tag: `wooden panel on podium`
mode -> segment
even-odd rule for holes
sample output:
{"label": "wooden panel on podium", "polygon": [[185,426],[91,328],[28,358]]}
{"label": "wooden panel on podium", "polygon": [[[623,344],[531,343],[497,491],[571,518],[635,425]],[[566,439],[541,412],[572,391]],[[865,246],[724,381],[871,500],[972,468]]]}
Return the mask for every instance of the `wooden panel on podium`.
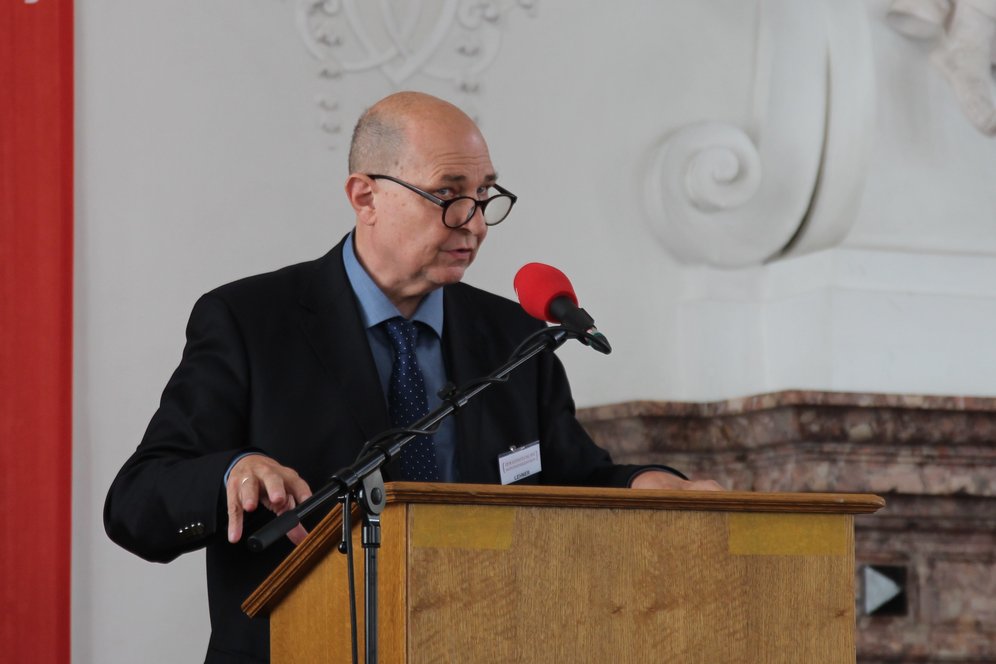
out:
{"label": "wooden panel on podium", "polygon": [[[878,496],[847,494],[785,494],[639,491],[635,490],[389,483],[389,504],[382,517],[379,629],[380,662],[754,662],[855,662],[853,515],[874,512],[885,504]],[[335,510],[242,606],[250,616],[269,615],[273,664],[351,661],[345,557],[336,550],[341,533],[341,515]],[[362,556],[358,529],[354,529],[358,610],[362,635]]]}

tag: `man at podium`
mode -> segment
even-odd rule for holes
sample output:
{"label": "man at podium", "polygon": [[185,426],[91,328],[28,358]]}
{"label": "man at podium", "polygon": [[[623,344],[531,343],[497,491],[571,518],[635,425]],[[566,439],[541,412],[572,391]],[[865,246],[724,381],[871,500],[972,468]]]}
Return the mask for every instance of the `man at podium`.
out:
{"label": "man at podium", "polygon": [[[472,120],[453,105],[422,93],[402,92],[383,99],[362,115],[353,134],[345,192],[355,212],[355,229],[322,258],[221,286],[198,299],[189,318],[183,354],[141,443],[114,479],[105,503],[104,524],[110,539],[147,560],[166,562],[188,551],[205,547],[212,632],[206,662],[268,662],[268,624],[242,615],[240,604],[305,534],[303,527],[263,553],[251,554],[243,543],[246,534],[303,501],[335,471],[351,463],[364,442],[389,427],[408,425],[439,405],[439,389],[485,376],[503,363],[520,342],[543,325],[514,303],[460,282],[491,228],[508,218],[517,197],[498,182],[484,138]],[[384,471],[385,480],[608,486],[679,489],[719,489],[712,480],[689,481],[671,468],[615,465],[578,424],[564,369],[552,352],[544,352],[447,419],[433,436],[414,439]],[[520,454],[515,476],[502,475],[499,462]]]}

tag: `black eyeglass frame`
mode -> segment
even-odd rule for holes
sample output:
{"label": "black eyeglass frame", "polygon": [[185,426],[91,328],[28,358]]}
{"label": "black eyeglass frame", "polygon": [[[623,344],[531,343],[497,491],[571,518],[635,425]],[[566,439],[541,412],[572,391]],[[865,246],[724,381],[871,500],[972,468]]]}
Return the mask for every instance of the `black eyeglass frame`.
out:
{"label": "black eyeglass frame", "polygon": [[[455,229],[464,226],[472,220],[478,209],[480,209],[486,225],[495,226],[505,220],[517,201],[517,196],[496,183],[490,184],[500,193],[483,200],[468,196],[461,196],[450,199],[442,199],[409,183],[392,176],[380,174],[366,174],[372,180],[383,179],[396,183],[410,190],[442,208],[441,222],[447,227]],[[455,226],[446,223],[446,212],[449,207],[462,199],[473,200],[474,206],[468,217],[461,223]],[[506,197],[512,200],[504,216],[496,222],[488,222],[485,213],[487,205],[492,201],[501,197]]]}

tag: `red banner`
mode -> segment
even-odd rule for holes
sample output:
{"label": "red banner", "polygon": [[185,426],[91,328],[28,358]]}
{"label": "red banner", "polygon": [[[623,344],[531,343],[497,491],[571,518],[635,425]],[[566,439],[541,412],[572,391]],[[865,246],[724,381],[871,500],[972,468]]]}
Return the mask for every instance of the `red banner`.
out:
{"label": "red banner", "polygon": [[0,474],[0,660],[12,662],[69,662],[70,655],[72,311],[73,231],[73,8],[72,0],[1,0],[0,5]]}

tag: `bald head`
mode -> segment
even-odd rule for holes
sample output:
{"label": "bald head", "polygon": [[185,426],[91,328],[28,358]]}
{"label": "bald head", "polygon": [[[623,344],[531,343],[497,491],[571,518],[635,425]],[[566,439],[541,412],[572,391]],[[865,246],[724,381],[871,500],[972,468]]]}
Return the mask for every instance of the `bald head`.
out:
{"label": "bald head", "polygon": [[[484,138],[474,122],[456,106],[424,93],[404,92],[386,97],[363,114],[354,132],[349,161],[350,173],[343,187],[357,218],[353,236],[355,255],[375,283],[404,317],[410,317],[427,294],[448,284],[459,283],[489,231],[480,205],[474,208],[470,220],[456,228],[446,224],[443,199],[455,200],[462,197],[484,199],[496,185],[497,176]],[[371,175],[389,176],[374,179]]]}
{"label": "bald head", "polygon": [[477,129],[473,120],[453,104],[424,93],[407,91],[393,94],[377,102],[362,115],[354,129],[349,155],[348,165],[350,173],[387,173],[396,172],[407,157],[411,142],[413,128],[435,127],[456,130],[472,128],[476,133]]}

